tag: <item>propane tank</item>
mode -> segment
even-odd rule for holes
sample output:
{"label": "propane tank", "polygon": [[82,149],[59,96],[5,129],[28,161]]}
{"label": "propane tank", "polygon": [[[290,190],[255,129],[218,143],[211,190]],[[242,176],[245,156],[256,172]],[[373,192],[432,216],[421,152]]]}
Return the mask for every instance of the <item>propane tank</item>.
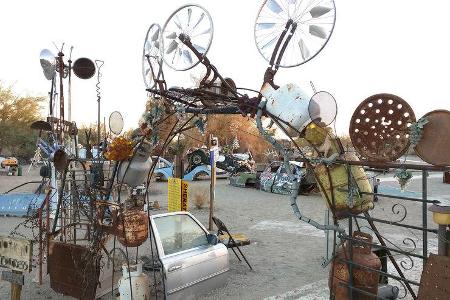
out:
{"label": "propane tank", "polygon": [[150,144],[143,142],[137,150],[133,158],[129,161],[125,161],[121,163],[118,172],[118,177],[119,181],[123,181],[123,183],[127,184],[132,187],[135,187],[142,184],[145,180],[150,170],[152,164],[151,153],[151,148]]}
{"label": "propane tank", "polygon": [[[120,299],[123,300],[150,300],[150,282],[148,276],[142,272],[142,262],[139,261],[137,264],[131,265],[130,263],[129,270],[127,264],[122,265],[122,276],[119,280],[118,284],[118,288],[120,293]],[[130,289],[130,280],[131,284],[132,292]]]}
{"label": "propane tank", "polygon": [[[355,231],[352,236],[356,240],[361,240],[369,244],[362,244],[355,241],[353,244],[353,262],[362,268],[358,268],[356,265],[353,269],[353,286],[359,289],[375,295],[378,293],[379,273],[370,269],[381,270],[381,262],[377,255],[371,251],[372,236],[366,233]],[[335,300],[345,300],[350,298],[348,286],[350,276],[347,263],[344,260],[350,260],[349,244],[347,243],[337,251],[337,255],[334,259],[332,268],[330,270],[329,285]],[[353,296],[353,299],[364,300],[370,300],[375,298],[361,293],[354,293],[358,295]]]}

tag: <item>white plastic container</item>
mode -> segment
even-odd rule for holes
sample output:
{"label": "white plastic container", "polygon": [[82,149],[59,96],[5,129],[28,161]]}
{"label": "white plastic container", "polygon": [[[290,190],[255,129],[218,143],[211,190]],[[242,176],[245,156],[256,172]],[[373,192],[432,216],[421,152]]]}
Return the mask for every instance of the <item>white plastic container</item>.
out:
{"label": "white plastic container", "polygon": [[261,92],[267,101],[266,106],[266,110],[271,114],[290,124],[292,126],[301,132],[311,122],[311,118],[309,110],[309,106],[311,99],[311,95],[307,94],[297,86],[293,84],[289,84],[282,86],[276,90],[271,85],[266,83],[261,90]]}
{"label": "white plastic container", "polygon": [[142,144],[131,161],[126,161],[122,162],[119,168],[118,173],[118,179],[120,183],[122,181],[132,187],[135,187],[140,185],[146,181],[149,172],[152,164],[152,160],[150,156],[151,152],[150,150],[150,146]]}
{"label": "white plastic container", "polygon": [[[137,264],[131,265],[130,263],[130,271],[129,273],[127,264],[122,265],[122,276],[119,280],[118,284],[118,288],[120,293],[120,300],[150,300],[150,281],[147,275],[142,272],[142,262],[138,262]],[[131,283],[132,292],[131,292],[130,287],[130,279]]]}

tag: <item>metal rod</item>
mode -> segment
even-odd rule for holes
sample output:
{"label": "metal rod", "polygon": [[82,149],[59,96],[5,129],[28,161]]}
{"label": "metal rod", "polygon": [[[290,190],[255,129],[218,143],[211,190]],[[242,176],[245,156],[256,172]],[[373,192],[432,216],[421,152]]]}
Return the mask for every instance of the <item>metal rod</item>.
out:
{"label": "metal rod", "polygon": [[[382,246],[387,247],[386,243],[385,243],[383,238],[380,234],[373,221],[372,221],[370,216],[368,212],[365,212],[364,214],[371,228],[375,234],[378,240]],[[387,250],[387,254],[390,260],[394,267],[397,271],[400,277],[405,278],[405,281],[406,280],[405,276],[399,266],[395,259],[389,250]],[[413,298],[414,299],[418,298],[417,297],[413,290],[408,282],[405,282],[406,287],[410,293]]]}
{"label": "metal rod", "polygon": [[373,222],[376,222],[391,225],[401,227],[418,230],[423,231],[425,231],[438,234],[436,233],[439,232],[435,229],[424,229],[424,228],[412,225],[401,224],[396,222],[388,221],[381,219],[370,217],[351,214],[349,214],[349,216]]}
{"label": "metal rod", "polygon": [[409,256],[416,257],[422,259],[426,258],[422,255],[417,254],[410,252],[384,246],[379,245],[372,242],[367,242],[363,240],[357,240],[349,236],[342,236],[341,239],[346,240],[350,240],[358,242],[358,243],[367,245],[371,246],[375,246],[381,249],[393,251],[395,252]]}
{"label": "metal rod", "polygon": [[[352,300],[353,300],[353,292],[350,287],[354,286],[353,285],[353,275],[354,277],[353,270],[353,263],[347,262],[349,273],[349,299]],[[348,240],[350,241],[349,250],[350,257],[350,261],[353,262],[353,242],[352,240]],[[349,217],[351,218],[348,218],[349,226],[348,230],[350,235],[353,233],[353,218]],[[345,242],[343,246],[344,254],[346,253],[345,244]]]}
{"label": "metal rod", "polygon": [[385,276],[404,282],[406,285],[406,283],[411,284],[418,286],[420,286],[420,283],[412,280],[390,274],[377,269],[374,269],[367,266],[361,265],[356,263],[351,260],[340,259],[338,260],[354,266],[357,268],[359,268],[371,271],[372,272],[378,273]]}
{"label": "metal rod", "polygon": [[422,197],[423,201],[422,206],[422,216],[423,238],[423,254],[426,258],[423,259],[423,264],[424,268],[427,260],[428,252],[428,243],[427,234],[428,236],[427,227],[427,203],[426,205],[427,197],[427,180],[428,172],[424,169],[422,172]]}
{"label": "metal rod", "polygon": [[[364,192],[360,192],[360,194],[365,195],[375,195],[383,197],[397,199],[410,201],[421,202],[425,202],[431,204],[440,204],[441,202],[442,201],[436,200],[423,200],[422,198],[418,198],[399,196],[387,194],[377,193]],[[338,191],[343,192],[347,192],[350,190],[346,189],[343,189],[339,188]]]}

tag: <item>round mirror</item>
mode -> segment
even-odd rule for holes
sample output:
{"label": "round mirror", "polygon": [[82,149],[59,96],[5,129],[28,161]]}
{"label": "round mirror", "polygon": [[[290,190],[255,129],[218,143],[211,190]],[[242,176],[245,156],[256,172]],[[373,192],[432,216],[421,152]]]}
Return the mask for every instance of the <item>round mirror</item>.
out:
{"label": "round mirror", "polygon": [[56,60],[54,55],[51,51],[47,49],[43,49],[40,53],[40,63],[43,70],[44,76],[45,76],[47,80],[51,80],[54,78],[56,67]]}
{"label": "round mirror", "polygon": [[89,79],[93,77],[95,73],[96,70],[95,65],[93,61],[87,58],[78,58],[74,63],[72,68],[74,73],[78,78],[85,79]]}
{"label": "round mirror", "polygon": [[325,127],[330,125],[335,119],[337,114],[337,104],[335,99],[329,92],[321,91],[314,94],[311,98],[308,109],[310,117],[312,122],[321,127]]}
{"label": "round mirror", "polygon": [[116,135],[118,135],[122,132],[124,125],[123,117],[122,116],[120,112],[116,111],[115,111],[113,112],[112,112],[109,118],[109,125],[110,131]]}

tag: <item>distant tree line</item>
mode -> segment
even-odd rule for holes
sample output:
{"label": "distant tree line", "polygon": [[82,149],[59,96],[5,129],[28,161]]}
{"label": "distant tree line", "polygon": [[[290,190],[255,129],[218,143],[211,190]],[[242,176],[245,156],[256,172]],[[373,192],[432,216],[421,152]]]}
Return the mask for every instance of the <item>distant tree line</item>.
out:
{"label": "distant tree line", "polygon": [[36,148],[36,141],[38,133],[31,129],[30,126],[33,122],[42,119],[41,111],[41,107],[44,97],[29,96],[20,96],[15,93],[11,87],[5,87],[0,83],[0,156],[14,156],[19,159],[28,161],[34,155]]}

